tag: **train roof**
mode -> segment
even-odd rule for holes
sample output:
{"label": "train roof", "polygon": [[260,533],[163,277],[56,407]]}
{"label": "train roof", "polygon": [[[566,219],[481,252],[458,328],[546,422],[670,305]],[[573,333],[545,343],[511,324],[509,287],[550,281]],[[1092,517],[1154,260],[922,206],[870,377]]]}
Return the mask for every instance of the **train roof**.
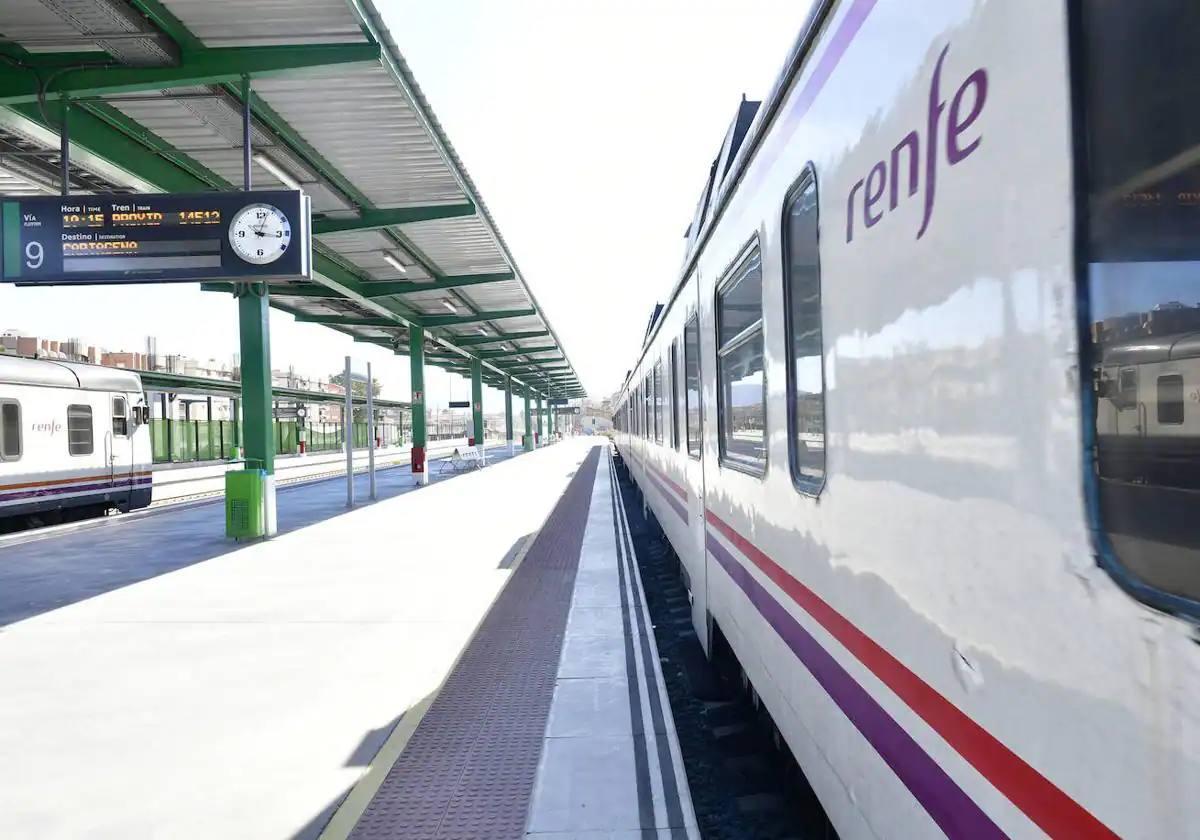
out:
{"label": "train roof", "polygon": [[1102,346],[1102,363],[1112,365],[1135,365],[1195,358],[1200,358],[1200,332],[1195,331],[1161,336],[1149,336],[1127,341]]}
{"label": "train roof", "polygon": [[16,384],[104,391],[137,392],[142,390],[141,380],[136,372],[95,365],[40,359],[34,359],[0,354],[0,384]]}
{"label": "train roof", "polygon": [[[721,152],[713,163],[693,221],[686,232],[687,244],[680,274],[672,286],[663,312],[669,312],[713,229],[738,185],[758,147],[769,130],[789,91],[791,84],[798,75],[833,6],[833,0],[814,0],[799,34],[775,82],[767,96],[760,101],[741,103],[728,132]],[[661,319],[652,324],[637,358],[639,365],[656,334]],[[629,387],[628,376],[621,389]]]}

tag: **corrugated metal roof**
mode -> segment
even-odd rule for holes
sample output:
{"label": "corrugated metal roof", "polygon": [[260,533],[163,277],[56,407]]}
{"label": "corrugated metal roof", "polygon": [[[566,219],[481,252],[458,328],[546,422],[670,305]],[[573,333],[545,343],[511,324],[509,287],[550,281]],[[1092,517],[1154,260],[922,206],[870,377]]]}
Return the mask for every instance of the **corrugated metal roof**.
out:
{"label": "corrugated metal roof", "polygon": [[4,37],[25,45],[25,49],[34,53],[63,51],[100,50],[92,41],[82,42],[78,29],[46,7],[38,0],[4,0],[2,15]]}
{"label": "corrugated metal roof", "polygon": [[365,40],[360,24],[349,3],[344,0],[168,0],[165,5],[194,36],[210,47],[235,46],[262,46],[325,43],[357,43]]}
{"label": "corrugated metal roof", "polygon": [[331,73],[307,74],[303,77],[266,78],[255,84],[255,91],[311,143],[339,171],[354,182],[375,206],[386,207],[444,202],[465,198],[464,191],[421,126],[418,115],[382,65],[345,67]]}
{"label": "corrugated metal roof", "polygon": [[[381,60],[346,63],[323,64],[253,78],[253,133],[255,151],[296,179],[312,198],[317,227],[396,208],[455,208],[457,215],[359,230],[322,233],[315,238],[317,280],[337,288],[324,297],[319,289],[273,285],[274,304],[301,317],[338,315],[347,321],[330,325],[357,337],[407,342],[406,322],[422,323],[434,342],[449,346],[470,337],[460,351],[496,349],[479,332],[550,332],[532,346],[560,346],[468,173],[451,146],[371,0],[158,0],[143,5],[145,19],[121,24],[151,34],[146,47],[179,47],[184,62],[205,48],[354,45],[379,45]],[[240,187],[242,179],[240,88],[213,79],[212,83],[107,96],[107,104],[81,106],[90,109],[110,107],[148,133],[147,157],[164,154],[196,180],[196,189]],[[0,33],[36,53],[54,39],[87,49],[90,36],[33,0],[9,0],[0,7]],[[109,0],[69,0],[75,22],[101,17]],[[467,318],[532,309],[538,315],[444,324],[452,313]],[[284,185],[261,164],[253,169],[255,187],[272,188]],[[454,288],[425,289],[410,284],[444,279]],[[396,326],[376,327],[362,323],[382,318]],[[463,275],[489,275],[487,284]],[[582,392],[576,380],[562,391]],[[382,295],[370,286],[389,282]],[[408,267],[400,272],[390,259]]]}

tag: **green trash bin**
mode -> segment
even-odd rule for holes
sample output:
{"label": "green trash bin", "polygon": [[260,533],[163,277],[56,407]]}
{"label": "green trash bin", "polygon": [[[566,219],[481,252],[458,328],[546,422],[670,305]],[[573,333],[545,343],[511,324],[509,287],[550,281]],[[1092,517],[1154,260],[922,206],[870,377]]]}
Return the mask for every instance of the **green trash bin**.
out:
{"label": "green trash bin", "polygon": [[264,494],[266,479],[265,469],[228,470],[225,475],[226,537],[236,539],[247,539],[260,538],[265,535],[265,517]]}

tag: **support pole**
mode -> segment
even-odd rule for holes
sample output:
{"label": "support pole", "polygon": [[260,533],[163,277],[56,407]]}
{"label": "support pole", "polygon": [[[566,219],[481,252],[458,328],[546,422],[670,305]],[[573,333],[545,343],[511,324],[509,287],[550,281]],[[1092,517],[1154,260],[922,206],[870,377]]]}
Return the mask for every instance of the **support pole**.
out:
{"label": "support pole", "polygon": [[66,95],[61,98],[62,116],[60,134],[60,158],[61,180],[61,195],[70,196],[70,131],[69,127],[70,101]]}
{"label": "support pole", "polygon": [[[269,330],[269,294],[267,282],[238,284],[235,289],[239,307],[239,325],[241,360],[241,394],[243,417],[241,431],[246,469],[261,468],[265,476],[263,488],[265,536],[269,538],[277,533],[277,518],[274,467],[275,446],[272,435],[272,418],[273,414]],[[243,143],[244,159],[249,162],[251,155],[251,135],[247,110],[243,126]],[[251,189],[250,171],[247,163],[244,174],[244,190]],[[243,83],[243,93],[248,101],[250,87],[248,76]]]}
{"label": "support pole", "polygon": [[368,452],[369,496],[372,501],[377,500],[377,490],[375,464],[376,432],[374,413],[374,402],[372,371],[370,361],[367,366],[366,407],[367,418]]}
{"label": "support pole", "polygon": [[506,376],[504,393],[505,401],[505,433],[509,456],[515,454],[514,437],[513,407],[512,402],[512,380],[511,376]]}
{"label": "support pole", "polygon": [[231,398],[231,411],[233,427],[233,445],[239,452],[231,457],[235,458],[242,457],[241,449],[243,445],[241,409],[240,405],[241,400],[237,398]]}
{"label": "support pole", "polygon": [[344,432],[344,445],[346,465],[347,496],[346,501],[347,507],[352,507],[354,503],[353,432],[352,366],[351,356],[346,356],[344,372],[344,393],[345,391],[343,424]]}
{"label": "support pole", "polygon": [[409,340],[411,383],[412,425],[412,445],[411,466],[414,477],[419,484],[428,484],[428,474],[425,461],[426,443],[427,445],[424,389],[424,329],[412,323],[409,327]]}
{"label": "support pole", "polygon": [[269,335],[269,301],[266,283],[238,284],[242,398],[244,455],[247,468],[264,470],[266,478],[263,490],[264,506],[265,535],[269,537],[276,533],[277,524],[274,470],[275,447],[272,436],[272,390]]}
{"label": "support pole", "polygon": [[532,407],[531,402],[531,396],[528,390],[523,393],[524,403],[524,424],[523,447],[525,451],[532,451],[534,447],[534,440],[531,411]]}
{"label": "support pole", "polygon": [[477,357],[473,357],[470,364],[471,380],[472,422],[472,437],[474,444],[482,459],[485,453],[484,428],[484,421],[482,401],[482,361]]}
{"label": "support pole", "polygon": [[346,508],[353,508],[354,504],[354,392],[352,378],[353,372],[350,368],[350,358],[346,355],[346,371],[343,375],[342,381],[346,386],[346,406],[341,410],[344,414],[342,421],[342,441],[346,446]]}
{"label": "support pole", "polygon": [[244,190],[250,191],[252,187],[251,100],[251,83],[249,75],[243,75],[242,80],[242,89],[243,111],[242,115],[243,129],[243,162]]}
{"label": "support pole", "polygon": [[537,398],[537,422],[536,420],[537,432],[536,440],[538,446],[545,445],[543,420],[544,418],[544,408],[541,394]]}
{"label": "support pole", "polygon": [[164,426],[167,454],[166,461],[169,463],[173,461],[173,435],[171,409],[168,396],[165,392],[160,395],[160,403]]}

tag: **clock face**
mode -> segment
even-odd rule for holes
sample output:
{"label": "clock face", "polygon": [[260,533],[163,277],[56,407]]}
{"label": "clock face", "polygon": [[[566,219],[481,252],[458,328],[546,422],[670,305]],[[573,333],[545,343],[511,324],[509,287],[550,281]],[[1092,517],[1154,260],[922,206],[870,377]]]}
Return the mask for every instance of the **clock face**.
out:
{"label": "clock face", "polygon": [[236,254],[246,262],[257,265],[266,265],[280,258],[290,245],[291,232],[290,223],[283,212],[270,204],[256,203],[247,206],[238,211],[233,218],[229,230],[229,240]]}

